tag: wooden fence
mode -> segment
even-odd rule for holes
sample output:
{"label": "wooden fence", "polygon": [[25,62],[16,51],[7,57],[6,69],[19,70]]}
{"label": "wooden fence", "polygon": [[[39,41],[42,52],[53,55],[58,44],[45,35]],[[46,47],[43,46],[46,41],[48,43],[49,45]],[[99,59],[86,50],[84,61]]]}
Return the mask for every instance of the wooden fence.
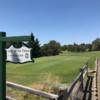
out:
{"label": "wooden fence", "polygon": [[[72,100],[76,100],[76,97],[78,99],[78,92],[83,92],[81,94],[83,94],[84,93],[85,85],[84,79],[87,74],[88,76],[88,65],[86,64],[80,71],[80,72],[70,86],[70,87],[65,90],[62,97],[62,100],[67,100],[71,99]],[[75,94],[76,90],[77,92],[77,94]],[[80,97],[80,93],[79,95]],[[73,92],[74,91],[74,94]]]}
{"label": "wooden fence", "polygon": [[[57,100],[58,96],[58,95],[53,94],[49,93],[39,90],[31,88],[18,84],[12,83],[13,82],[8,82],[6,83],[8,87],[15,89],[17,89],[21,91],[24,91],[28,93],[40,96],[51,100]],[[7,98],[10,99],[10,97]],[[11,100],[12,100],[12,99],[11,98]]]}
{"label": "wooden fence", "polygon": [[[71,96],[76,94],[72,94],[74,93],[72,92],[78,90],[80,93],[80,89],[82,93],[84,90],[84,79],[85,77],[88,73],[88,65],[86,64],[80,71],[80,72],[76,78],[72,83],[69,88],[68,88],[59,94],[55,95],[57,94],[53,94],[49,93],[39,90],[38,90],[31,88],[21,85],[10,82],[6,82],[7,87],[14,88],[12,89],[17,89],[21,91],[25,91],[25,92],[39,96],[46,98],[50,100],[69,100],[71,97],[71,100],[75,100],[72,98],[76,98],[73,96]],[[7,100],[17,100],[10,97],[7,96]],[[78,86],[78,88],[77,89],[74,87]]]}

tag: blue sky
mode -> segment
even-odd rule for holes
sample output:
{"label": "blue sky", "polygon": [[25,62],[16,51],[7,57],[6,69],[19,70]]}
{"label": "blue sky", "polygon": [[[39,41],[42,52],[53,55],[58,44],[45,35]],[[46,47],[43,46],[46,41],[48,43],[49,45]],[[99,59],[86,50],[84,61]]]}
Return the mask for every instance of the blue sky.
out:
{"label": "blue sky", "polygon": [[100,0],[0,0],[0,31],[4,31],[6,32],[8,36],[23,35],[30,35],[31,32],[33,32],[36,38],[37,37],[38,38],[41,44],[47,43],[50,40],[54,40],[58,41],[62,44],[67,44],[75,42],[78,43],[83,43],[81,42],[89,43],[93,40],[98,37],[100,37]]}

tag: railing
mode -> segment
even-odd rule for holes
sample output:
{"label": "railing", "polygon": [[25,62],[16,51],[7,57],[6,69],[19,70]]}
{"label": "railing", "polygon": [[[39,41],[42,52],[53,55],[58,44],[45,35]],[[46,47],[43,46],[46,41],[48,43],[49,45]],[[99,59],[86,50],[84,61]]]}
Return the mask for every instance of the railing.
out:
{"label": "railing", "polygon": [[[38,90],[31,88],[18,84],[17,84],[11,82],[7,82],[6,85],[11,88],[21,90],[19,91],[24,91],[28,93],[32,94],[46,98],[50,100],[67,100],[71,97],[72,93],[75,89],[76,84],[77,85],[82,88],[81,89],[83,92],[84,90],[84,78],[88,73],[88,65],[86,64],[80,71],[80,72],[76,78],[75,79],[70,86],[70,87],[65,90],[64,91],[62,94],[58,95],[49,93],[39,90]],[[17,100],[10,97],[7,97],[7,100]]]}
{"label": "railing", "polygon": [[[18,84],[12,83],[13,82],[8,82],[6,83],[8,87],[15,89],[17,89],[21,91],[24,91],[28,93],[40,96],[46,98],[50,100],[57,100],[58,96],[58,95],[53,94],[49,93],[39,90],[31,88]],[[16,100],[14,99],[10,99],[10,97],[6,98],[9,100]]]}
{"label": "railing", "polygon": [[17,100],[8,96],[6,96],[6,100]]}

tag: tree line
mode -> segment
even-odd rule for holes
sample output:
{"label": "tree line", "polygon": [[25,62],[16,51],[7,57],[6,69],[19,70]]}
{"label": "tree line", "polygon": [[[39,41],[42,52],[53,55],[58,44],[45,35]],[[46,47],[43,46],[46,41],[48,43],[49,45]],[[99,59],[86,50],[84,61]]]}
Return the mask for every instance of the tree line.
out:
{"label": "tree line", "polygon": [[[88,44],[83,43],[79,44],[73,43],[75,44],[66,45],[62,45],[58,42],[54,40],[52,40],[45,44],[41,46],[40,45],[38,38],[34,38],[36,37],[33,35],[33,39],[32,41],[24,42],[13,42],[11,41],[6,44],[6,48],[9,48],[12,44],[15,48],[19,48],[23,45],[26,45],[27,47],[32,48],[32,58],[34,58],[42,56],[52,56],[57,55],[63,51],[64,51],[68,50],[66,51],[76,52],[80,52],[95,51],[99,51],[100,49],[100,38],[95,39],[92,43]],[[31,34],[33,34],[32,32]]]}
{"label": "tree line", "polygon": [[75,44],[67,45],[63,45],[62,48],[63,51],[68,50],[66,51],[76,52],[80,52],[93,51],[99,51],[100,49],[100,38],[98,38],[93,41],[91,42],[93,43],[87,44],[83,43],[79,44],[73,43]]}

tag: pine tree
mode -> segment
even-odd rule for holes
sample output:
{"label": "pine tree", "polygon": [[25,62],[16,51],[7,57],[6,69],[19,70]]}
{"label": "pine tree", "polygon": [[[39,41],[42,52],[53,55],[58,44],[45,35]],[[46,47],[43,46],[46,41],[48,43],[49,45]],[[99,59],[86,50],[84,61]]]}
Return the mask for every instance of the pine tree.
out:
{"label": "pine tree", "polygon": [[32,32],[31,34],[33,38],[31,42],[30,40],[27,44],[30,48],[32,48],[31,52],[32,58],[35,58],[40,56],[40,47],[39,42],[37,38],[35,40],[35,37]]}
{"label": "pine tree", "polygon": [[34,44],[33,51],[33,55],[35,58],[40,56],[40,45],[38,39],[36,37]]}

